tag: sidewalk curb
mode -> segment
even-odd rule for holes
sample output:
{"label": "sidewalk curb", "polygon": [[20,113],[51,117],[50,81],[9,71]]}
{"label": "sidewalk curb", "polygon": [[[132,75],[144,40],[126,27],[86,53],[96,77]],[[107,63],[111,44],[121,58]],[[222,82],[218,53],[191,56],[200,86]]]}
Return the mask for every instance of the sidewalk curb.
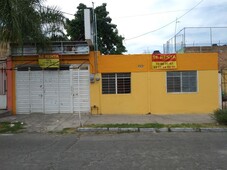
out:
{"label": "sidewalk curb", "polygon": [[88,128],[84,127],[86,128],[77,128],[77,131],[82,132],[96,132],[105,131],[109,131],[108,128]]}
{"label": "sidewalk curb", "polygon": [[77,128],[77,132],[159,132],[157,133],[162,132],[227,132],[227,128],[100,128],[80,127],[81,128]]}

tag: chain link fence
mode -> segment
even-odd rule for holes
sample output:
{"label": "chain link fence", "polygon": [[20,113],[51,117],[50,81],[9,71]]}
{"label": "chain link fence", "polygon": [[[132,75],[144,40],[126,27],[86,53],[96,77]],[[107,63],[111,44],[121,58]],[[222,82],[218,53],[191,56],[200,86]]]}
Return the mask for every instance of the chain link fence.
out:
{"label": "chain link fence", "polygon": [[181,30],[173,37],[166,42],[167,43],[163,45],[163,52],[166,53],[183,53],[186,47],[197,47],[216,46],[227,46],[227,27],[186,27]]}
{"label": "chain link fence", "polygon": [[222,109],[227,109],[227,69],[223,70],[221,72],[221,78],[222,80],[221,79],[222,84],[221,89],[222,87]]}

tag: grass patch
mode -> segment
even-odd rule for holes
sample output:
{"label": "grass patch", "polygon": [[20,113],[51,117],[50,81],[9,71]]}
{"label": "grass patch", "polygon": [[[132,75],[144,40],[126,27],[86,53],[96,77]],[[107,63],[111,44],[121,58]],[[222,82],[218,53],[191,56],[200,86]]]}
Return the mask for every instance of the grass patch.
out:
{"label": "grass patch", "polygon": [[219,128],[217,127],[222,128],[227,128],[227,126],[221,125],[214,123],[199,123],[201,124],[197,123],[199,124],[193,123],[184,123],[182,124],[172,124],[167,126],[170,128],[196,128],[194,129],[199,128]]}
{"label": "grass patch", "polygon": [[0,133],[15,133],[20,132],[20,130],[24,129],[24,123],[22,122],[0,122]]}
{"label": "grass patch", "polygon": [[99,128],[161,128],[165,126],[163,124],[155,123],[138,124],[128,124],[125,123],[121,124],[95,124],[86,126],[86,127]]}
{"label": "grass patch", "polygon": [[65,128],[61,131],[60,131],[56,133],[63,134],[72,134],[76,133],[76,129],[74,128]]}
{"label": "grass patch", "polygon": [[216,109],[218,110],[215,110],[213,114],[210,116],[215,120],[220,124],[223,125],[227,125],[227,109],[222,109],[224,110],[220,109]]}
{"label": "grass patch", "polygon": [[98,128],[196,128],[205,128],[222,127],[226,127],[227,129],[227,126],[215,124],[216,123],[208,123],[196,124],[192,123],[174,124],[163,124],[155,123],[137,124],[128,124],[122,123],[124,124],[96,124],[88,125],[85,127]]}

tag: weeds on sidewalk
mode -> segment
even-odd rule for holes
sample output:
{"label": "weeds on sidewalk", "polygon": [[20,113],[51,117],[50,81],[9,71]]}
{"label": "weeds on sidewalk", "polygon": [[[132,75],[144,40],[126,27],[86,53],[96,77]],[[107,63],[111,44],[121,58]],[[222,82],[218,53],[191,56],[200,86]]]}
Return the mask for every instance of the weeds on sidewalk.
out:
{"label": "weeds on sidewalk", "polygon": [[0,122],[0,133],[16,133],[23,129],[24,129],[24,123],[22,122]]}
{"label": "weeds on sidewalk", "polygon": [[167,124],[151,123],[148,123],[144,124],[96,124],[88,125],[85,127],[98,128],[195,128],[193,129],[201,128],[205,128],[222,127],[227,127],[227,126],[220,125],[212,123],[204,123],[198,124],[192,123],[174,124]]}
{"label": "weeds on sidewalk", "polygon": [[220,124],[223,125],[227,125],[227,109],[219,109],[215,110],[213,114],[210,116],[215,120]]}

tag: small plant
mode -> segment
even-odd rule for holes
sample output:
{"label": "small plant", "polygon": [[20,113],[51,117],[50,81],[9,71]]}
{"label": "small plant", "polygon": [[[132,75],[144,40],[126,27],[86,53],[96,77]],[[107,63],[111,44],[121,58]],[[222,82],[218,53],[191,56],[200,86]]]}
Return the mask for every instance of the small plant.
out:
{"label": "small plant", "polygon": [[222,101],[227,101],[227,93],[223,92],[222,95]]}
{"label": "small plant", "polygon": [[220,124],[227,125],[227,109],[217,109],[217,111],[216,109],[212,115],[212,119],[213,118]]}
{"label": "small plant", "polygon": [[99,128],[163,128],[164,126],[164,124],[154,123],[138,124],[133,124],[123,123],[121,124],[101,124],[89,125],[90,127]]}
{"label": "small plant", "polygon": [[0,133],[16,133],[23,129],[24,129],[24,123],[22,122],[0,122]]}

